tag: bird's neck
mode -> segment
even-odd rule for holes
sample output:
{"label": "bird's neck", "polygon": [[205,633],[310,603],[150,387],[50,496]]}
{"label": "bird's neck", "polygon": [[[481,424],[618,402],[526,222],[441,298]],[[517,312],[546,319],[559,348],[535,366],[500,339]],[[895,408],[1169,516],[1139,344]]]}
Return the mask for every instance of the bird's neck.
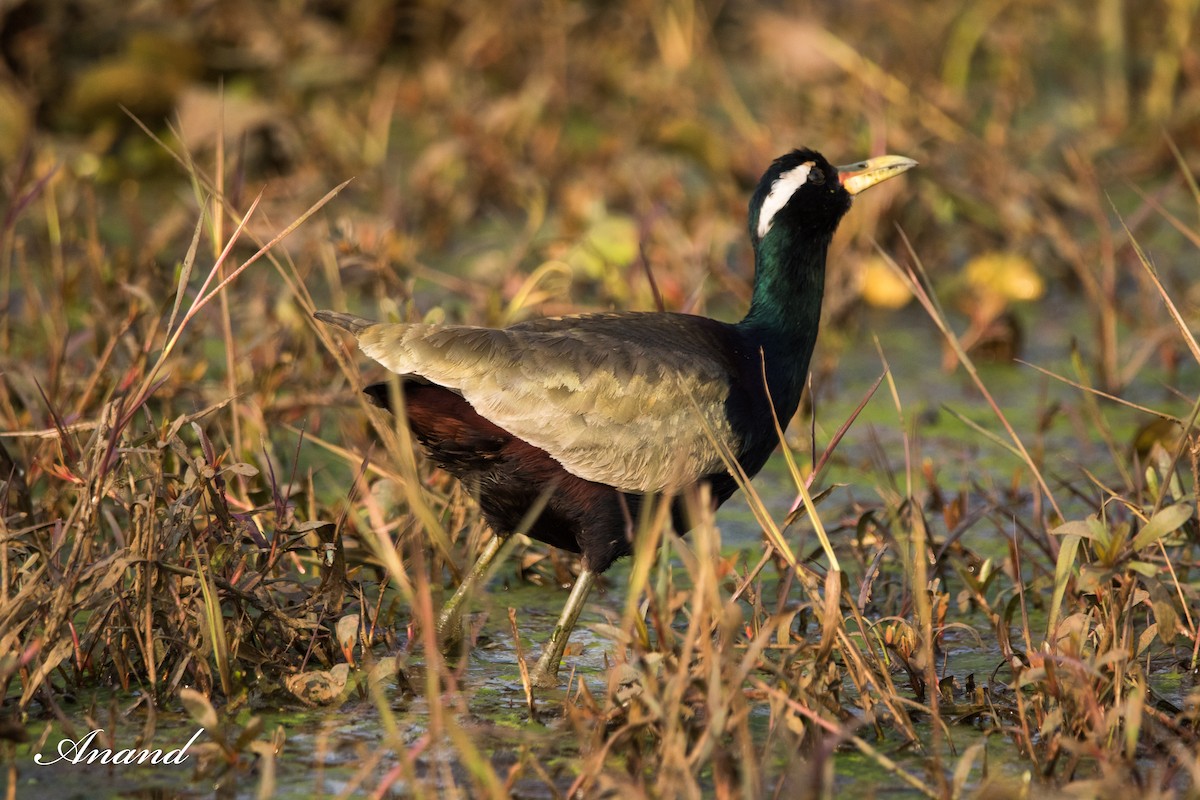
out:
{"label": "bird's neck", "polygon": [[782,415],[794,413],[807,376],[809,362],[817,337],[825,279],[826,257],[832,235],[787,236],[788,230],[779,230],[759,243],[756,253],[755,280],[750,310],[738,326],[751,342],[762,349],[765,359],[768,386],[777,409]]}

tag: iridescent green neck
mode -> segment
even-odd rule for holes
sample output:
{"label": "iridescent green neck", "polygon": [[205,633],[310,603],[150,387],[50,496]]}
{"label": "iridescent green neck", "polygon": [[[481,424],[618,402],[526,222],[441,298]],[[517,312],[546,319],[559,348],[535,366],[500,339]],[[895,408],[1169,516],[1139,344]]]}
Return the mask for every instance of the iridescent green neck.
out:
{"label": "iridescent green neck", "polygon": [[818,235],[775,228],[756,247],[756,274],[750,310],[737,327],[765,354],[768,383],[779,411],[793,412],[804,384],[818,332],[825,279],[825,262],[832,234]]}

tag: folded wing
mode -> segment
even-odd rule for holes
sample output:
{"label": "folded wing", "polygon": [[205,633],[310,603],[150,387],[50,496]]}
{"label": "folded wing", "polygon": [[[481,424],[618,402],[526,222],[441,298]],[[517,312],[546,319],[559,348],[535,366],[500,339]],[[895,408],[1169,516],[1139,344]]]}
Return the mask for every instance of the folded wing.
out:
{"label": "folded wing", "polygon": [[505,329],[415,324],[373,324],[358,318],[321,312],[320,318],[356,332],[363,353],[400,375],[417,376],[460,393],[481,416],[551,455],[570,473],[626,491],[663,491],[679,488],[710,474],[726,471],[713,437],[738,450],[726,414],[734,356],[717,330],[723,324],[685,314],[602,314],[539,320]]}

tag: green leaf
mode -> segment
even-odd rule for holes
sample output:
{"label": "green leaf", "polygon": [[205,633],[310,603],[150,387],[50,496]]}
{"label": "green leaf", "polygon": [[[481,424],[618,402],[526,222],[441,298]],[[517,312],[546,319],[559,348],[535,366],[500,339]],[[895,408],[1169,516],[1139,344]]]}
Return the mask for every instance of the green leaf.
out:
{"label": "green leaf", "polygon": [[1127,565],[1129,570],[1148,578],[1152,578],[1158,575],[1159,569],[1156,565],[1144,561],[1130,560]]}
{"label": "green leaf", "polygon": [[[1047,638],[1051,638],[1054,634],[1067,585],[1072,573],[1082,534],[1072,533],[1067,533],[1063,539],[1055,568],[1055,577],[1053,597],[1048,619]],[[1087,527],[1082,523],[1069,523],[1055,530],[1056,534],[1065,527],[1076,525]]]}
{"label": "green leaf", "polygon": [[1101,547],[1107,546],[1111,539],[1111,533],[1099,519],[1096,515],[1090,515],[1084,520],[1075,520],[1069,521],[1051,531],[1051,535],[1074,536],[1088,539],[1095,542]]}
{"label": "green leaf", "polygon": [[1193,516],[1194,506],[1190,503],[1179,503],[1162,509],[1152,516],[1133,539],[1132,546],[1136,552],[1157,542],[1167,535],[1177,530]]}
{"label": "green leaf", "polygon": [[1062,536],[1073,536],[1091,539],[1094,535],[1093,529],[1088,521],[1080,520],[1072,520],[1065,523],[1050,531],[1051,535]]}

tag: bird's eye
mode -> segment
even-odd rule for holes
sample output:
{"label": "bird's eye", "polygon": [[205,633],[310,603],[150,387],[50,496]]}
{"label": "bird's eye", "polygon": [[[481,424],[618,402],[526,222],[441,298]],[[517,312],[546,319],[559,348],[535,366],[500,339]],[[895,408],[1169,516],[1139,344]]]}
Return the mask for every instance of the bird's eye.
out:
{"label": "bird's eye", "polygon": [[808,176],[808,182],[814,185],[824,185],[826,178],[824,172],[819,169],[812,169]]}

